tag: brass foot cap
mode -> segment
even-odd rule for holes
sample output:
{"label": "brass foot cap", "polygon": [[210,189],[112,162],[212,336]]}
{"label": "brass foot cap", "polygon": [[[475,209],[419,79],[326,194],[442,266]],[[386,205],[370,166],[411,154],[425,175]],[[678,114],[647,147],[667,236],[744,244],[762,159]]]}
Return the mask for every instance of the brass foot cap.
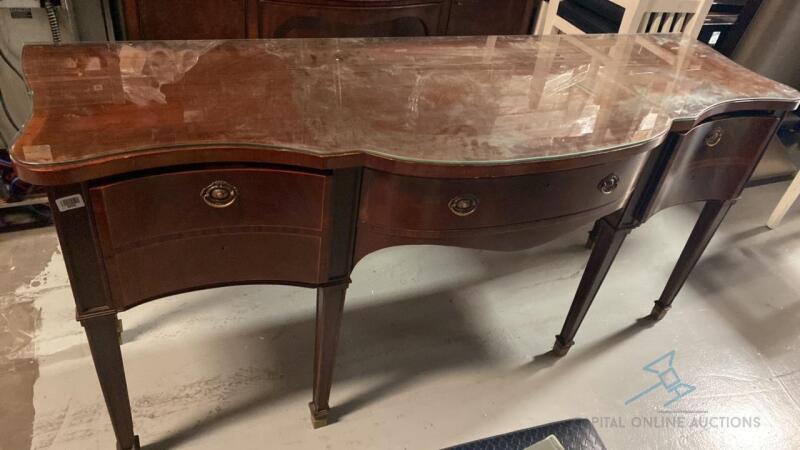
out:
{"label": "brass foot cap", "polygon": [[315,406],[313,402],[310,402],[309,405],[311,416],[312,425],[314,429],[317,429],[328,425],[328,417],[329,409],[318,411]]}
{"label": "brass foot cap", "polygon": [[657,302],[655,304],[651,312],[649,318],[655,321],[658,321],[664,318],[667,313],[671,308],[670,306],[664,306]]}
{"label": "brass foot cap", "polygon": [[117,444],[117,449],[120,450],[140,450],[140,443],[138,435],[134,435],[133,440],[133,446],[128,449],[125,449],[120,446],[119,441]]}
{"label": "brass foot cap", "polygon": [[556,335],[556,340],[552,350],[553,354],[560,357],[566,355],[574,344],[574,340],[567,343],[564,343],[560,337]]}

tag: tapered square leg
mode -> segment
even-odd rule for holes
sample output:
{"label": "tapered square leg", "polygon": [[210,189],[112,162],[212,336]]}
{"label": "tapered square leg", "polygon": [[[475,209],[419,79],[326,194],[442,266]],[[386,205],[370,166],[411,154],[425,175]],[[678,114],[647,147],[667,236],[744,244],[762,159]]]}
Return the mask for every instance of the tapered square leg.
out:
{"label": "tapered square leg", "polygon": [[573,340],[610,267],[630,229],[617,229],[604,220],[600,220],[595,226],[597,236],[595,244],[567,317],[561,332],[557,337],[553,349],[553,355],[564,356],[574,344]]}
{"label": "tapered square leg", "polygon": [[117,441],[117,449],[124,450],[139,449],[138,437],[133,434],[133,424],[122,357],[119,344],[116,315],[108,315],[83,320],[81,323],[87,336],[92,357]]}
{"label": "tapered square leg", "polygon": [[670,308],[675,298],[724,219],[734,201],[708,201],[704,207],[696,224],[660,297],[656,302],[649,317],[654,320],[661,320]]}
{"label": "tapered square leg", "polygon": [[318,288],[317,293],[317,303],[313,382],[313,398],[309,405],[314,429],[327,425],[330,409],[329,400],[342,315],[347,285],[333,286]]}

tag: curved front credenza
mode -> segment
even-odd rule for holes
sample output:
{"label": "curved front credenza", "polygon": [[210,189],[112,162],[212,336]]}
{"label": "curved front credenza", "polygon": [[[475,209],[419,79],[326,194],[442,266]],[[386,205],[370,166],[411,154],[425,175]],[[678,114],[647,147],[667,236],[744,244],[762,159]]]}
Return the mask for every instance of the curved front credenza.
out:
{"label": "curved front credenza", "polygon": [[[703,211],[674,270],[650,317],[657,320],[664,316],[763,154],[783,115],[800,104],[800,92],[750,72],[694,40],[671,35],[500,37],[496,36],[417,39],[322,39],[142,42],[25,47],[23,60],[35,110],[11,150],[20,178],[47,187],[80,322],[84,326],[120,449],[138,448],[119,346],[117,314],[147,301],[190,290],[244,283],[278,283],[317,288],[317,303],[311,414],[315,427],[327,423],[337,340],[351,271],[369,253],[397,245],[427,244],[510,251],[530,248],[594,223],[588,244],[594,246],[553,353],[566,354],[626,236],[662,208],[704,201]],[[292,3],[264,1],[270,32],[297,33],[319,10],[300,20]],[[406,8],[382,11],[389,23],[410,12],[433,24],[441,2],[401,2]],[[343,24],[357,20],[367,2],[336,1],[341,10],[325,11]]]}

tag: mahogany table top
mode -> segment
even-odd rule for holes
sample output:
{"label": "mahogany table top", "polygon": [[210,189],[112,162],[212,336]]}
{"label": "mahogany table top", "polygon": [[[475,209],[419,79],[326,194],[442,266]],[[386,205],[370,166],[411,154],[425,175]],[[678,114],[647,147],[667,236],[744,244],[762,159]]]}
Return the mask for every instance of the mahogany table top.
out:
{"label": "mahogany table top", "polygon": [[[34,112],[14,145],[12,155],[24,175],[33,171],[78,171],[84,166],[184,149],[214,148],[218,159],[224,159],[226,148],[248,148],[249,154],[289,152],[327,158],[363,155],[391,160],[438,165],[492,165],[564,159],[614,151],[659,141],[680,123],[692,124],[711,114],[729,111],[758,100],[777,109],[793,109],[800,100],[800,92],[747,70],[702,43],[676,35],[558,35],[409,38],[247,40],[215,41],[155,41],[26,46],[23,55],[24,71],[34,100]],[[71,179],[87,179],[90,174],[73,173]],[[44,175],[34,181],[50,184]]]}

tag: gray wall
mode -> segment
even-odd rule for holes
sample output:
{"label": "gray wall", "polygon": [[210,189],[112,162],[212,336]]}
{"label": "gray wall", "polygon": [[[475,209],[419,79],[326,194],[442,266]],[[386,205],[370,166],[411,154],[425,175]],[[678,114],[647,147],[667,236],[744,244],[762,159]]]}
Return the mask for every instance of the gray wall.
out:
{"label": "gray wall", "polygon": [[784,83],[800,90],[800,0],[764,0],[757,13],[732,56],[739,63],[763,75]]}
{"label": "gray wall", "polygon": [[[20,61],[22,47],[28,43],[52,42],[51,36],[45,10],[41,8],[31,8],[32,18],[12,18],[10,8],[0,8],[0,90],[5,107],[0,109],[0,149],[11,144],[19,126],[23,125],[31,113],[31,108],[26,86],[21,76],[22,71]],[[100,41],[113,40],[108,12],[107,0],[64,0],[57,10],[60,23],[63,42],[84,41]]]}

